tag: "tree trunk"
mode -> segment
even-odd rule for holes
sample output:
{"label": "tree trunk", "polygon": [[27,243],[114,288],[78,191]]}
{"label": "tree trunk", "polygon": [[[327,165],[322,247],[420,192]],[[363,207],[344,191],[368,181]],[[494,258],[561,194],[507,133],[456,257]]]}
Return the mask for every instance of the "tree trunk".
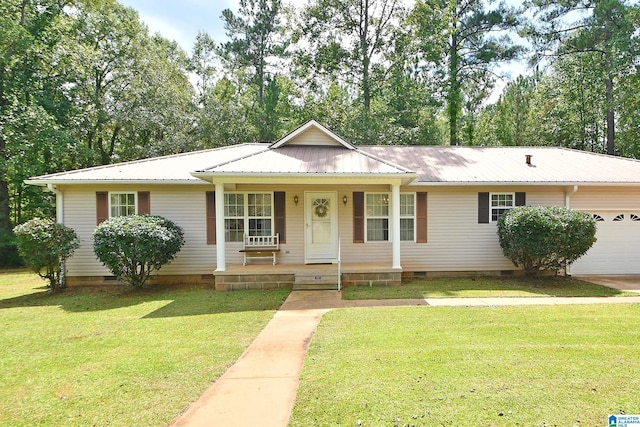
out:
{"label": "tree trunk", "polygon": [[607,150],[607,154],[611,155],[615,155],[615,114],[613,104],[613,79],[609,74],[606,79],[606,108],[607,110],[606,115],[607,137],[606,144]]}
{"label": "tree trunk", "polygon": [[450,145],[455,146],[459,145],[458,136],[458,120],[461,104],[460,83],[458,77],[458,70],[459,62],[457,41],[457,29],[454,28],[451,38],[451,45],[449,51],[449,81],[448,106],[448,110],[450,134]]}

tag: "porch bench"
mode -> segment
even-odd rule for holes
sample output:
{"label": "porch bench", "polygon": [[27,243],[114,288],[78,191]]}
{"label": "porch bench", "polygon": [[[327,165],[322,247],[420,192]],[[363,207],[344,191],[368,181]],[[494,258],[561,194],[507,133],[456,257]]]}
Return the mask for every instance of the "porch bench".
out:
{"label": "porch bench", "polygon": [[272,259],[273,266],[277,264],[277,255],[280,251],[279,246],[279,233],[271,236],[249,236],[245,234],[243,241],[243,247],[239,252],[243,253],[243,266],[245,266],[250,258],[263,259]]}

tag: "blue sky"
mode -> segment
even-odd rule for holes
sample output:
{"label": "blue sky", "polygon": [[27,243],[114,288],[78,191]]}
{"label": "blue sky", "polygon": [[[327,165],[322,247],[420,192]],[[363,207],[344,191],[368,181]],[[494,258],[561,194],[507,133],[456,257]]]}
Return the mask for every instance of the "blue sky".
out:
{"label": "blue sky", "polygon": [[121,4],[137,10],[141,19],[149,28],[152,33],[158,32],[166,38],[177,41],[185,51],[190,52],[199,30],[204,30],[217,42],[224,41],[225,33],[220,17],[223,10],[228,8],[237,11],[239,0],[119,0]]}

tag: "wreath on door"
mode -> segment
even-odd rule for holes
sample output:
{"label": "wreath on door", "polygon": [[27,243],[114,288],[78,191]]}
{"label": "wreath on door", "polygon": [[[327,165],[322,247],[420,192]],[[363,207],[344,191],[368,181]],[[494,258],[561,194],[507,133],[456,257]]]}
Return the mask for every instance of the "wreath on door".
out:
{"label": "wreath on door", "polygon": [[325,218],[327,215],[329,211],[329,200],[327,199],[316,199],[314,202],[314,211],[315,215],[319,218]]}

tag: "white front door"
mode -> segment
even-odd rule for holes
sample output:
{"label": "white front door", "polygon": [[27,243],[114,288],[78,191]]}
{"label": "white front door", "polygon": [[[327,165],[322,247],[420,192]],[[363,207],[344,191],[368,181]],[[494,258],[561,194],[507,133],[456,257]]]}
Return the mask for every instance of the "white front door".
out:
{"label": "white front door", "polygon": [[305,218],[306,228],[305,251],[305,262],[310,264],[317,263],[337,263],[337,258],[338,223],[337,222],[337,207],[336,203],[337,197],[337,192],[305,192]]}

